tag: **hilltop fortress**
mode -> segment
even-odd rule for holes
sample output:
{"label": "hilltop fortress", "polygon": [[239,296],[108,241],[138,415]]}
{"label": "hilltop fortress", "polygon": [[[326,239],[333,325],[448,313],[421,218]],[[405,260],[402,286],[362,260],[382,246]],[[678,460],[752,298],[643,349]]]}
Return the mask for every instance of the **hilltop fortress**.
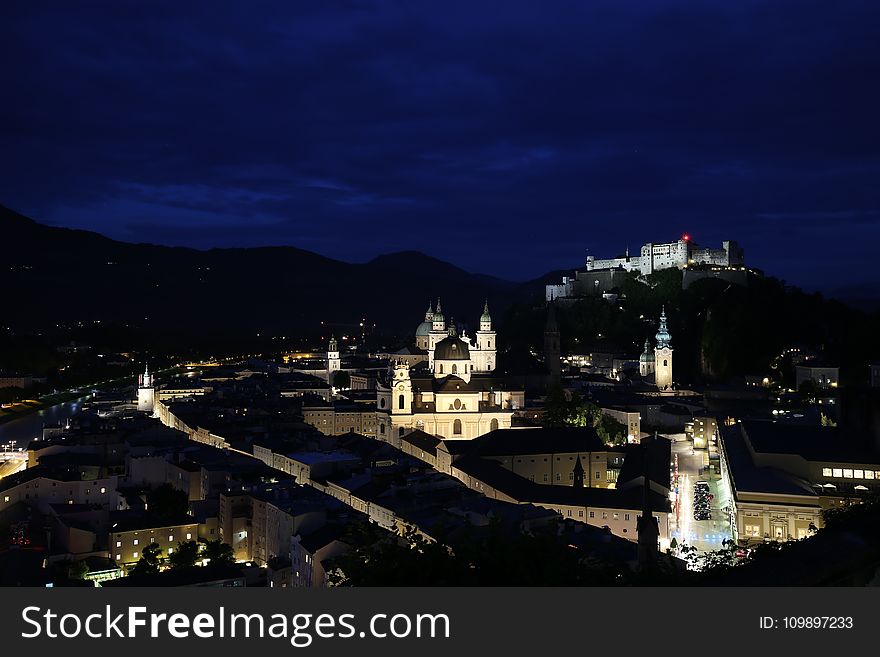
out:
{"label": "hilltop fortress", "polygon": [[744,252],[737,242],[730,240],[723,241],[720,248],[702,247],[692,240],[689,235],[683,235],[678,241],[666,243],[645,243],[637,256],[631,256],[628,248],[623,256],[599,260],[591,255],[587,255],[585,268],[576,272],[574,277],[564,277],[561,284],[546,285],[546,297],[547,301],[596,294],[603,294],[617,286],[627,272],[634,272],[641,275],[648,275],[660,270],[674,268],[685,270],[692,267],[703,270],[702,278],[708,275],[725,278],[733,271],[744,275]]}

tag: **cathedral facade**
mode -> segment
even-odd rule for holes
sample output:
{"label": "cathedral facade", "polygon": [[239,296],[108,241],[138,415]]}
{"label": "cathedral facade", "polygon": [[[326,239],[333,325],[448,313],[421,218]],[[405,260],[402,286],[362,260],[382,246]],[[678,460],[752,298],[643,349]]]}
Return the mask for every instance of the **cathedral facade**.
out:
{"label": "cathedral facade", "polygon": [[524,391],[507,390],[504,380],[495,376],[497,348],[496,336],[487,303],[484,307],[475,336],[459,335],[454,321],[447,324],[439,299],[436,308],[429,307],[424,320],[416,329],[416,347],[428,351],[428,363],[413,369],[403,360],[392,362],[386,378],[377,384],[377,437],[392,442],[410,431],[418,429],[445,439],[472,439],[495,429],[510,427],[514,411],[524,406]]}

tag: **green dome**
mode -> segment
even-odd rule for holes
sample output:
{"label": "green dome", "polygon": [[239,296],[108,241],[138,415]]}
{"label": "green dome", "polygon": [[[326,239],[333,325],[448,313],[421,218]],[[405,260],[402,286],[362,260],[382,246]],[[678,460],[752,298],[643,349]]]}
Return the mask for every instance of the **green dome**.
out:
{"label": "green dome", "polygon": [[432,329],[432,323],[427,321],[423,321],[417,328],[415,334],[417,337],[421,337],[428,336]]}

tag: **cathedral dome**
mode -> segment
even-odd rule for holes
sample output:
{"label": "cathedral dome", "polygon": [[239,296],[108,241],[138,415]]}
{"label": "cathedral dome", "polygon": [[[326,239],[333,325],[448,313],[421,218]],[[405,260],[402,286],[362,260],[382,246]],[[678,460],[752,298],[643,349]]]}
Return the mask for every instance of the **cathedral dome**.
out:
{"label": "cathedral dome", "polygon": [[432,329],[432,323],[427,321],[423,321],[417,328],[415,334],[418,337],[423,337],[428,336]]}
{"label": "cathedral dome", "polygon": [[449,336],[438,342],[435,347],[434,352],[434,361],[441,360],[447,361],[450,360],[470,360],[469,348],[467,343],[455,336]]}

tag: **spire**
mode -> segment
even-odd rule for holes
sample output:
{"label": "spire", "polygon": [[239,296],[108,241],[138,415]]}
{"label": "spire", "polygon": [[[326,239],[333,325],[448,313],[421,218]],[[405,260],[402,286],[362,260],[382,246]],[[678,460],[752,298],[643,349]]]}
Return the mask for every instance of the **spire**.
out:
{"label": "spire", "polygon": [[655,337],[656,341],[656,348],[658,349],[670,347],[671,341],[671,336],[667,328],[667,319],[665,313],[665,306],[663,306],[661,312],[658,331]]}
{"label": "spire", "polygon": [[585,477],[585,471],[581,462],[580,456],[576,456],[576,461],[573,472],[573,487],[584,487]]}
{"label": "spire", "polygon": [[329,342],[328,351],[333,352],[334,352],[338,351],[338,344],[335,335],[331,335],[330,341]]}
{"label": "spire", "polygon": [[455,323],[454,318],[450,318],[450,321],[448,329],[448,333],[449,337],[457,337],[457,331]]}
{"label": "spire", "polygon": [[489,330],[485,325],[491,325],[491,317],[488,306],[488,300],[486,300],[484,306],[483,312],[480,318],[481,328],[483,330]]}
{"label": "spire", "polygon": [[439,296],[438,298],[436,308],[436,312],[438,315],[442,315],[441,302],[441,300]]}
{"label": "spire", "polygon": [[546,323],[545,328],[545,333],[554,333],[558,332],[558,325],[556,320],[555,311],[555,303],[548,303],[548,314]]}
{"label": "spire", "polygon": [[657,520],[654,516],[651,503],[650,470],[652,451],[655,441],[647,438],[643,443],[644,459],[642,513],[637,522],[638,542],[638,563],[640,571],[649,569],[655,565],[659,556],[659,525]]}

